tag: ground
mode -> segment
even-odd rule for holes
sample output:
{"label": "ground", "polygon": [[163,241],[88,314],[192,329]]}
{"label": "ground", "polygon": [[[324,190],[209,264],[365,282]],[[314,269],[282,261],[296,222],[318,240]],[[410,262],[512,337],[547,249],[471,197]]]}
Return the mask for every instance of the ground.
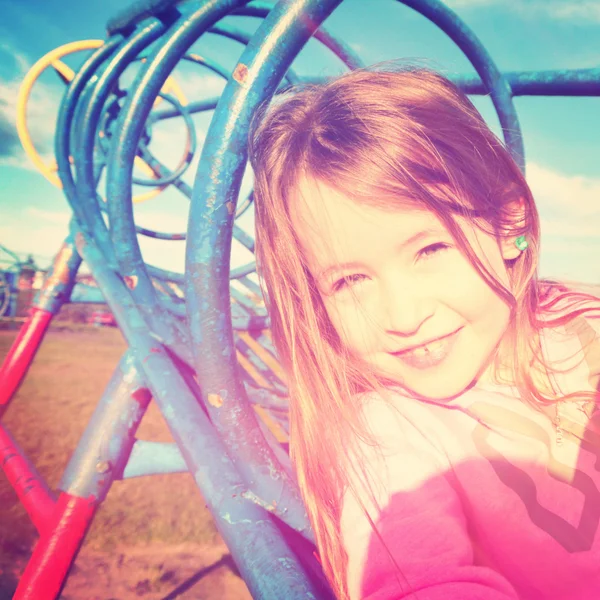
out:
{"label": "ground", "polygon": [[[187,473],[139,478],[115,483],[98,511],[61,596],[62,600],[123,600],[142,597],[147,599],[216,598],[220,600],[249,599],[250,595],[233,562],[191,477]],[[98,400],[126,346],[118,330],[110,328],[66,327],[48,333],[26,379],[3,419],[3,423],[9,430],[48,483],[55,490],[68,460]],[[0,600],[11,598],[37,538],[35,530],[4,476],[0,472]],[[157,441],[171,441],[170,435],[156,406],[151,404],[138,433],[141,438]],[[0,331],[0,362],[8,350],[17,332]]]}

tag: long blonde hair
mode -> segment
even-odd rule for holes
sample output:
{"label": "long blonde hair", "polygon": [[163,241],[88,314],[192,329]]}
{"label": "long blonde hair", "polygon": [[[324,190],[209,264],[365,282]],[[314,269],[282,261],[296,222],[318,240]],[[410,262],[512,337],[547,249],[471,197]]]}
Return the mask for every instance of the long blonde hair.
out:
{"label": "long blonde hair", "polygon": [[[373,445],[360,414],[361,392],[378,389],[382,382],[345,350],[328,317],[313,278],[308,269],[290,219],[289,207],[301,176],[309,175],[362,203],[389,207],[409,197],[437,215],[482,277],[511,307],[510,337],[513,341],[514,382],[522,392],[523,399],[537,406],[557,401],[537,388],[530,374],[534,365],[546,371],[535,331],[565,320],[565,312],[552,316],[552,309],[570,295],[561,289],[540,284],[536,275],[539,255],[539,219],[532,195],[522,173],[502,143],[492,133],[467,97],[446,78],[425,69],[356,70],[324,84],[304,86],[281,95],[256,115],[250,138],[250,158],[255,177],[257,259],[264,286],[275,346],[288,377],[290,397],[291,450],[305,504],[315,532],[324,570],[339,598],[346,598],[346,558],[340,538],[339,525],[342,495],[349,485],[349,472],[362,469],[345,457],[355,456],[357,440]],[[457,223],[456,217],[466,218],[496,237],[527,235],[528,251],[507,264],[511,289],[504,287],[481,263]],[[543,325],[539,316],[542,304],[549,308]],[[573,311],[587,299],[580,297],[574,299]]]}

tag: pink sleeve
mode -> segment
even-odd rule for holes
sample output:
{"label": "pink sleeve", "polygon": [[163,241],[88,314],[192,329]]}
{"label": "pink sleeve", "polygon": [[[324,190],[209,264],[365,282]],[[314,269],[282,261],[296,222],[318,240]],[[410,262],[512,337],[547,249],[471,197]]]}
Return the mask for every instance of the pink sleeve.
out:
{"label": "pink sleeve", "polygon": [[[369,495],[363,486],[357,486],[357,494],[347,492],[344,499],[341,522],[343,543],[348,555],[347,583],[351,599],[386,600],[408,598],[419,600],[455,600],[462,599],[487,600],[516,599],[517,595],[506,579],[492,569],[474,564],[474,553],[460,499],[447,475],[448,468],[442,455],[418,431],[392,409],[379,401],[368,406],[367,418],[373,432],[381,442],[382,453],[367,447],[363,448],[376,482]],[[376,527],[374,531],[365,510]]]}

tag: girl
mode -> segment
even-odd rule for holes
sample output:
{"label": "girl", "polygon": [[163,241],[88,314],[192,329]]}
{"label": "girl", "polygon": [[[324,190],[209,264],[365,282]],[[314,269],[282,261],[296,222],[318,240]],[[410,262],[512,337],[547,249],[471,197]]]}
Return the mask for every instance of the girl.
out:
{"label": "girl", "polygon": [[600,591],[600,437],[593,416],[600,368],[600,345],[593,316],[599,316],[597,298],[537,279],[539,222],[532,195],[518,167],[466,97],[444,77],[421,69],[395,72],[356,71],[324,85],[308,87],[281,96],[257,117],[249,145],[255,175],[257,249],[277,350],[289,377],[292,455],[326,574],[339,598],[494,599],[597,598]]}

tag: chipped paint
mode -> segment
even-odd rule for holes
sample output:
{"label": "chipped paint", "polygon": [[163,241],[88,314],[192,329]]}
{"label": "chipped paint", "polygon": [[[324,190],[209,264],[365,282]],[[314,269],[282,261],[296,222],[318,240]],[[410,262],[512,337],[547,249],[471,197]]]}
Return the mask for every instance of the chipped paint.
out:
{"label": "chipped paint", "polygon": [[82,250],[86,247],[86,241],[84,236],[82,232],[78,231],[75,236],[75,243],[76,247],[80,254]]}
{"label": "chipped paint", "polygon": [[209,393],[207,397],[208,401],[208,403],[212,406],[216,408],[220,408],[223,404],[223,399],[220,394],[214,393]]}
{"label": "chipped paint", "polygon": [[137,286],[138,282],[138,276],[134,275],[124,275],[123,279],[126,285],[130,290],[134,290]]}
{"label": "chipped paint", "polygon": [[260,498],[250,490],[246,490],[240,495],[244,498],[263,508],[269,512],[275,512],[277,509],[277,500],[270,503],[265,501]]}
{"label": "chipped paint", "polygon": [[49,287],[60,284],[64,285],[68,285],[70,281],[71,267],[69,263],[73,256],[74,252],[72,248],[66,244],[63,244],[55,259],[49,276],[45,284],[45,285]]}
{"label": "chipped paint", "polygon": [[248,75],[248,68],[245,64],[239,63],[236,67],[232,75],[233,79],[243,86],[246,82]]}
{"label": "chipped paint", "polygon": [[111,468],[111,465],[109,461],[103,460],[97,462],[95,468],[96,472],[100,474],[104,474],[108,472]]}
{"label": "chipped paint", "polygon": [[251,519],[243,518],[235,520],[232,516],[230,512],[226,512],[222,514],[222,519],[226,522],[231,525],[237,525],[244,524],[255,525],[258,523]]}

